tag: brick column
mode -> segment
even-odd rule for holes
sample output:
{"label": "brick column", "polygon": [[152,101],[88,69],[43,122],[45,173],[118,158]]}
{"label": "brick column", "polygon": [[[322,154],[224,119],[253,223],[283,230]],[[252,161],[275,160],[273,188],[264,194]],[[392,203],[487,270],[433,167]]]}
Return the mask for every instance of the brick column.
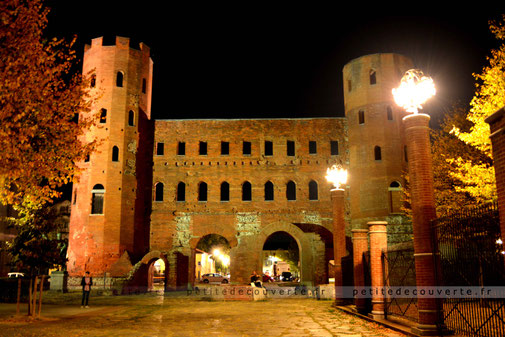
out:
{"label": "brick column", "polygon": [[[416,284],[418,288],[437,286],[433,245],[431,238],[431,225],[430,221],[436,218],[434,195],[431,149],[429,134],[429,116],[425,114],[413,114],[403,117],[407,149],[411,199],[413,229],[414,235],[414,251],[416,275]],[[440,319],[441,310],[438,304],[438,299],[418,297],[418,325],[411,330],[420,335],[437,335],[437,323],[443,323]]]}
{"label": "brick column", "polygon": [[502,108],[497,111],[484,120],[490,125],[490,137],[492,145],[492,149],[497,189],[498,205],[500,224],[500,228],[502,240],[505,240],[505,118],[503,118],[505,114],[505,108]]}
{"label": "brick column", "polygon": [[345,228],[345,222],[344,189],[331,189],[331,195],[333,211],[333,237],[335,273],[335,304],[339,305],[344,303],[343,294],[343,280],[341,259],[346,255]]}
{"label": "brick column", "polygon": [[[368,249],[368,229],[353,229],[352,232],[353,254],[353,263],[354,285],[355,288],[358,289],[365,286],[365,280],[363,260],[363,255]],[[365,298],[361,298],[357,297],[354,301],[356,309],[360,313],[365,313],[366,309],[366,302]]]}
{"label": "brick column", "polygon": [[372,293],[372,312],[368,315],[375,319],[379,319],[384,318],[384,297],[382,294],[384,287],[384,281],[382,263],[381,255],[383,250],[387,250],[387,230],[386,228],[387,222],[383,221],[373,221],[368,222],[369,228],[370,250],[371,287]]}

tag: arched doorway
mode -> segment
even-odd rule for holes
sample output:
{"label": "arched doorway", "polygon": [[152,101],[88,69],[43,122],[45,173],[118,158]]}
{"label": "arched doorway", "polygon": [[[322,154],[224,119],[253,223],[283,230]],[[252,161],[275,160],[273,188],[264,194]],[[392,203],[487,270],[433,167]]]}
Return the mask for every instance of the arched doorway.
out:
{"label": "arched doorway", "polygon": [[272,281],[275,282],[300,282],[301,271],[300,254],[300,250],[297,242],[290,234],[284,231],[277,231],[268,236],[263,246],[263,255],[262,273],[264,282]]}
{"label": "arched doorway", "polygon": [[148,291],[164,291],[166,283],[166,265],[163,259],[159,258],[160,259],[154,259],[149,263],[148,270]]}
{"label": "arched doorway", "polygon": [[209,234],[202,237],[198,242],[195,249],[195,255],[194,271],[195,283],[212,284],[228,284],[230,280],[230,244],[226,238],[218,234]]}

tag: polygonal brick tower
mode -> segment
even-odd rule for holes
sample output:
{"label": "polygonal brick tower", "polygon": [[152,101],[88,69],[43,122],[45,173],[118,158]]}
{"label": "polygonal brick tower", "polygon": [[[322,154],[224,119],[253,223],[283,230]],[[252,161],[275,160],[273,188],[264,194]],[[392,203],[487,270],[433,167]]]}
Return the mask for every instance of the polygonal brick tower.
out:
{"label": "polygonal brick tower", "polygon": [[93,275],[103,275],[107,272],[112,276],[123,276],[131,267],[131,261],[139,258],[148,251],[149,219],[151,205],[153,128],[150,120],[151,108],[151,95],[153,64],[148,47],[140,43],[140,49],[131,48],[129,38],[117,37],[115,45],[104,46],[102,38],[93,39],[91,45],[85,47],[83,66],[83,74],[92,73],[92,92],[97,93],[99,98],[95,107],[100,113],[100,120],[98,126],[85,136],[89,139],[101,139],[102,142],[90,159],[78,164],[83,168],[79,182],[74,184],[73,190],[71,216],[69,228],[69,242],[67,270],[70,276],[81,276],[86,269]]}
{"label": "polygonal brick tower", "polygon": [[372,54],[355,59],[346,64],[343,69],[345,114],[348,120],[349,172],[351,227],[356,228],[368,228],[367,221],[385,220],[389,223],[399,221],[401,201],[402,172],[406,169],[407,162],[402,127],[402,119],[404,112],[395,104],[392,94],[392,89],[398,86],[405,71],[412,68],[412,60],[397,54]]}

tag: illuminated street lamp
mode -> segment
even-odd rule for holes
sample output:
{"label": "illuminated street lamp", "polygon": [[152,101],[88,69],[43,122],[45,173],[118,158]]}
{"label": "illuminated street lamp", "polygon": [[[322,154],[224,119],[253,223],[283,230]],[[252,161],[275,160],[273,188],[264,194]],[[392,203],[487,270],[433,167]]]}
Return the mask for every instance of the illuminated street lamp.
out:
{"label": "illuminated street lamp", "polygon": [[392,90],[393,96],[396,103],[407,111],[417,115],[419,109],[422,109],[422,105],[430,98],[436,94],[436,91],[433,80],[429,77],[424,75],[421,70],[413,69],[407,71],[401,80],[399,87]]}
{"label": "illuminated street lamp", "polygon": [[334,185],[334,189],[338,190],[342,190],[341,185],[345,184],[347,181],[347,170],[339,166],[335,165],[331,166],[333,167],[327,169],[327,173],[326,177],[327,181],[333,184]]}
{"label": "illuminated street lamp", "polygon": [[[436,93],[435,87],[432,79],[425,76],[420,70],[412,69],[405,73],[398,88],[391,90],[396,103],[410,113],[403,118],[405,137],[407,148],[408,166],[414,238],[414,253],[416,273],[416,285],[420,288],[432,287],[437,285],[435,269],[436,267],[433,243],[431,239],[431,220],[436,219],[431,151],[429,132],[429,115],[418,113],[424,103]],[[441,315],[441,310],[435,298],[418,297],[418,325],[412,328],[413,332],[422,335],[432,335],[437,333],[437,324],[442,324]]]}
{"label": "illuminated street lamp", "polygon": [[333,184],[334,188],[331,190],[331,194],[333,213],[333,235],[334,257],[334,263],[335,295],[335,304],[340,306],[344,302],[342,290],[343,284],[342,266],[341,259],[345,256],[346,252],[345,225],[344,189],[342,187],[347,181],[347,170],[334,164],[332,167],[327,170],[326,179]]}

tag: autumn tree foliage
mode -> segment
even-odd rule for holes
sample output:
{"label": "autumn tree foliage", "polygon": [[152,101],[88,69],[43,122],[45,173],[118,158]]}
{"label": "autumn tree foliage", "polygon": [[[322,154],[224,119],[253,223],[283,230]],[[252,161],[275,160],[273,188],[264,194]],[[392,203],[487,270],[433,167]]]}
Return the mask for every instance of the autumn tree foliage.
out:
{"label": "autumn tree foliage", "polygon": [[[463,132],[468,132],[473,124],[467,120],[467,111],[463,106],[455,105],[451,109],[444,117],[439,127],[431,130],[432,152],[434,182],[435,198],[435,202],[438,216],[445,216],[462,207],[474,205],[485,200],[480,200],[478,196],[474,193],[470,193],[467,189],[466,182],[458,178],[454,173],[459,168],[457,162],[453,158],[461,158],[460,160],[491,166],[493,161],[479,150],[463,141],[451,132],[456,127]],[[492,186],[492,181],[487,184]]]}
{"label": "autumn tree foliage", "polygon": [[46,39],[43,34],[47,21],[48,9],[43,6],[42,0],[5,0],[0,2],[0,191],[0,203],[13,205],[16,209],[40,209],[43,205],[59,195],[58,188],[71,181],[78,171],[76,162],[84,159],[94,149],[94,143],[84,143],[80,141],[82,134],[93,125],[94,119],[80,116],[77,124],[76,115],[82,112],[90,112],[92,101],[88,94],[88,80],[79,74],[73,74],[72,66],[76,63],[76,56],[72,48],[74,41],[67,42],[61,39]]}
{"label": "autumn tree foliage", "polygon": [[[485,66],[481,74],[474,74],[477,81],[476,86],[476,92],[470,104],[471,108],[466,118],[471,124],[469,130],[463,130],[456,126],[450,132],[487,158],[487,159],[455,157],[448,159],[449,163],[453,164],[456,168],[450,173],[453,177],[463,182],[462,186],[455,188],[459,191],[468,193],[479,202],[489,201],[496,198],[496,190],[494,169],[492,165],[492,154],[489,125],[485,122],[485,118],[505,106],[505,44],[501,44],[499,48],[492,50],[491,55],[487,58],[489,65]],[[505,40],[505,14],[500,22],[490,22],[490,30],[498,40]]]}

